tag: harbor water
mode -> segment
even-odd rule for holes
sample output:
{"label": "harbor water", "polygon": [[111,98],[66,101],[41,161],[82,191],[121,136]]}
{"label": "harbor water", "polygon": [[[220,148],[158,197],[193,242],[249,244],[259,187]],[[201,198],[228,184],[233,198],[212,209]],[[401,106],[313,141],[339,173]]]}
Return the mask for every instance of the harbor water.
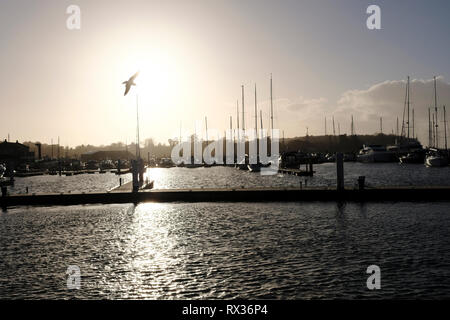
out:
{"label": "harbor water", "polygon": [[[111,205],[94,205],[59,207],[16,207],[0,213],[0,299],[29,298],[69,299],[73,298],[176,299],[252,298],[279,299],[369,298],[374,299],[450,298],[450,203],[342,203],[151,203]],[[149,169],[156,188],[180,188],[242,186],[246,187],[297,185],[300,177],[278,175],[269,177],[225,167],[193,168]],[[449,185],[449,168],[401,167],[395,164],[371,165],[346,163],[346,184],[352,186],[358,175],[365,175],[369,185]],[[118,184],[118,177],[112,173],[68,177],[44,176],[16,179],[14,192],[22,193],[27,185],[32,192],[60,192],[103,191]],[[307,179],[312,186],[334,185],[335,168],[333,164],[315,165],[316,175]],[[371,264],[381,268],[381,290],[367,290],[367,270]],[[79,266],[81,278],[80,290],[72,290],[67,287],[68,266]]]}
{"label": "harbor water", "polygon": [[[336,167],[334,163],[326,163],[314,166],[315,175],[311,177],[301,177],[281,174],[266,176],[229,167],[220,166],[207,168],[203,167],[192,169],[178,167],[170,168],[151,168],[146,172],[149,178],[155,180],[155,189],[201,188],[212,188],[291,187],[299,187],[301,181],[304,187],[306,179],[306,186],[336,187]],[[365,176],[367,187],[386,186],[450,186],[450,167],[436,168],[429,168],[419,164],[402,165],[395,163],[366,164],[354,162],[348,162],[344,164],[345,180],[345,185],[350,188],[355,187],[359,176]],[[28,186],[28,193],[93,192],[104,192],[113,188],[119,184],[119,176],[112,173],[100,174],[96,173],[71,176],[54,176],[48,175],[23,178],[16,178],[14,187],[10,188],[9,192],[13,194],[24,194]],[[120,175],[123,183],[131,181],[131,174]]]}

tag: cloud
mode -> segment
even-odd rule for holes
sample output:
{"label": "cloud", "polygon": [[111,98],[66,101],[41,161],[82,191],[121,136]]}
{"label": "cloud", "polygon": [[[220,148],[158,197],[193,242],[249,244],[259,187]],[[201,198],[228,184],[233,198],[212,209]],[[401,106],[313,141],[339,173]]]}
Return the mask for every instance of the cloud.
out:
{"label": "cloud", "polygon": [[[337,108],[336,112],[339,114],[354,114],[360,123],[360,128],[366,128],[371,130],[379,128],[379,119],[383,116],[383,121],[388,124],[385,128],[385,132],[390,132],[396,125],[396,119],[399,118],[400,126],[401,127],[405,106],[406,84],[407,80],[395,80],[393,81],[386,81],[376,84],[365,90],[350,90],[343,93],[337,101]],[[410,82],[410,118],[412,118],[412,109],[414,109],[415,124],[415,131],[423,143],[428,141],[428,108],[432,106],[434,111],[434,79],[412,79]],[[438,116],[441,128],[440,135],[443,141],[444,133],[443,128],[442,105],[450,106],[450,83],[446,82],[443,77],[438,77],[436,81],[437,93]],[[407,113],[405,113],[405,122],[407,117]]]}
{"label": "cloud", "polygon": [[[324,119],[327,118],[327,131],[329,135],[333,130],[332,117],[335,121],[335,132],[350,134],[351,116],[353,115],[355,122],[355,129],[357,134],[372,134],[380,132],[380,117],[383,117],[383,133],[390,133],[396,130],[397,116],[399,120],[399,130],[401,130],[405,101],[406,79],[402,80],[390,80],[374,84],[366,89],[354,89],[343,92],[333,102],[324,97],[307,97],[301,96],[295,99],[279,98],[274,100],[274,117],[275,127],[286,131],[286,136],[300,136],[305,134],[307,126],[310,134],[319,135],[324,134],[325,128]],[[425,146],[428,142],[428,108],[432,107],[434,113],[434,79],[410,79],[410,118],[414,109],[414,132]],[[446,82],[443,77],[437,77],[437,93],[438,113],[440,129],[440,141],[444,142],[443,110],[442,106],[446,104],[448,111],[450,107],[450,83]],[[266,100],[260,103],[266,125],[269,118],[270,101]],[[412,134],[412,119],[411,120],[411,136]]]}
{"label": "cloud", "polygon": [[[394,81],[387,81],[373,85],[368,90],[350,90],[343,93],[337,102],[338,106],[337,112],[350,112],[360,115],[364,120],[368,120],[374,117],[386,116],[387,117],[402,116],[405,103],[406,80],[396,80]],[[422,115],[428,112],[428,107],[434,106],[434,86],[433,79],[421,80],[423,79],[414,79],[410,81],[410,110],[414,108],[418,115]],[[442,107],[442,105],[450,103],[450,84],[444,81],[443,77],[437,77],[438,106]]]}
{"label": "cloud", "polygon": [[302,97],[300,97],[300,98],[287,104],[285,109],[287,109],[294,112],[307,112],[316,111],[321,108],[325,106],[325,104],[329,101],[325,98],[321,97],[320,98],[306,99]]}

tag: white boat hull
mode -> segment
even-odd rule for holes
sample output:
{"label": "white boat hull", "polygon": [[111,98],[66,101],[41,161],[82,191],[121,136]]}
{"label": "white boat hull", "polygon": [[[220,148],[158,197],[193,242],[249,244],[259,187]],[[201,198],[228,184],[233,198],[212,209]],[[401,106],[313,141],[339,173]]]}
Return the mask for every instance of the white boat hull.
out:
{"label": "white boat hull", "polygon": [[362,162],[368,163],[381,162],[391,162],[393,159],[393,154],[390,152],[370,152],[366,154],[361,154],[357,156],[357,161]]}
{"label": "white boat hull", "polygon": [[448,166],[448,158],[444,157],[434,156],[431,156],[427,157],[425,162],[426,166],[431,167],[441,167]]}

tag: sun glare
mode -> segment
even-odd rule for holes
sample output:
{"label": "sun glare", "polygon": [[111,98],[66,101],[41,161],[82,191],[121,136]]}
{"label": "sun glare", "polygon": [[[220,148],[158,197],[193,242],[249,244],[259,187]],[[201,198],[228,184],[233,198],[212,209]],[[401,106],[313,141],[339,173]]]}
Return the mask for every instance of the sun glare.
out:
{"label": "sun glare", "polygon": [[143,103],[151,102],[152,104],[163,105],[169,103],[171,98],[172,98],[171,93],[176,92],[175,86],[177,87],[179,78],[175,67],[177,59],[171,58],[169,54],[160,52],[150,54],[130,55],[125,62],[121,70],[122,78],[126,80],[127,79],[136,72],[139,71],[139,74],[135,81],[136,85],[134,91],[139,94],[139,100]]}

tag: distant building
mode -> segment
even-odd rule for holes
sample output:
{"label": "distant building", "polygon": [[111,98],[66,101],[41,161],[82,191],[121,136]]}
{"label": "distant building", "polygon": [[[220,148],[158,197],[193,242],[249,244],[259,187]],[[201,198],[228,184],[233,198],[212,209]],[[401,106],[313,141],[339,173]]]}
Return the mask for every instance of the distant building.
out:
{"label": "distant building", "polygon": [[9,142],[8,143],[6,139],[0,143],[0,163],[4,162],[5,163],[19,164],[23,163],[32,162],[35,160],[35,156],[34,152],[30,152],[28,146],[22,144],[17,141],[14,143]]}
{"label": "distant building", "polygon": [[121,151],[96,151],[85,153],[81,155],[81,161],[86,162],[92,160],[98,161],[107,160],[123,160],[134,159],[134,155],[127,151]]}

